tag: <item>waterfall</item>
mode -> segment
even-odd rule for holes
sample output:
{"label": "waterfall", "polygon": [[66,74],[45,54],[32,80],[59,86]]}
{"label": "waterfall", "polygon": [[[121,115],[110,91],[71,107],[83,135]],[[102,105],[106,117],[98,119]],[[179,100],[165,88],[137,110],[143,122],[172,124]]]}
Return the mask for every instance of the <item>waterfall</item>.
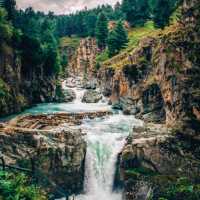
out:
{"label": "waterfall", "polygon": [[122,200],[122,192],[117,193],[113,191],[114,178],[116,167],[117,158],[123,147],[125,142],[125,140],[128,135],[132,125],[141,125],[139,121],[132,116],[125,116],[122,114],[118,114],[111,116],[109,116],[103,119],[90,120],[86,120],[81,127],[87,134],[86,138],[88,146],[87,151],[85,171],[85,179],[84,194],[75,198],[78,200]]}

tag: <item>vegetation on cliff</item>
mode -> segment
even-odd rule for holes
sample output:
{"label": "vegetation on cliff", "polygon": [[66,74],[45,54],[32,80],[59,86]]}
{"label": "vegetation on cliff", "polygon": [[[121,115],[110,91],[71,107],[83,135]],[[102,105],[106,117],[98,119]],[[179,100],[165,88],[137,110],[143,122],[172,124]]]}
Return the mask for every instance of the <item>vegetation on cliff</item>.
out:
{"label": "vegetation on cliff", "polygon": [[0,200],[16,200],[20,199],[29,200],[47,200],[46,194],[38,187],[31,183],[31,182],[24,174],[20,173],[4,172],[0,170]]}

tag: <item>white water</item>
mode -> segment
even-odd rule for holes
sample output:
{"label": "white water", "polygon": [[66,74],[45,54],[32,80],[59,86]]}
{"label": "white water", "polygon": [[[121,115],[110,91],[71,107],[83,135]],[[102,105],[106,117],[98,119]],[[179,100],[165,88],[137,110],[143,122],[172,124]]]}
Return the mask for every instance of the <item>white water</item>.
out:
{"label": "white water", "polygon": [[115,114],[117,115],[110,116],[103,119],[90,120],[86,120],[81,127],[87,134],[86,140],[88,144],[86,161],[85,178],[85,194],[77,197],[78,200],[122,200],[122,192],[113,192],[113,184],[116,166],[117,158],[118,155],[122,149],[125,142],[125,140],[129,133],[129,131],[133,125],[141,125],[141,122],[137,120],[132,116],[125,116],[122,114]]}

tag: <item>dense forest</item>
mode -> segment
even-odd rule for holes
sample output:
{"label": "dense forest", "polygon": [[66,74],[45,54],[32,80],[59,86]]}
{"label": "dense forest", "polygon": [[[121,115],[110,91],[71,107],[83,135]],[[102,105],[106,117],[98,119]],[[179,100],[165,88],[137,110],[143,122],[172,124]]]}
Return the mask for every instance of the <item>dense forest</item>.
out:
{"label": "dense forest", "polygon": [[[77,11],[76,13],[67,15],[56,15],[52,12],[49,12],[46,16],[44,13],[35,11],[31,8],[27,8],[26,10],[15,10],[15,4],[16,4],[14,0],[5,0],[5,10],[1,9],[1,40],[4,40],[13,44],[16,49],[18,49],[23,58],[22,62],[27,66],[27,62],[33,66],[43,64],[44,73],[50,76],[54,74],[58,74],[67,62],[66,58],[59,55],[58,48],[59,38],[65,36],[70,36],[74,35],[82,37],[92,36],[96,36],[100,48],[104,48],[108,45],[110,56],[117,54],[119,51],[127,42],[126,30],[123,30],[122,23],[123,20],[127,20],[132,27],[143,26],[148,20],[153,20],[156,27],[161,28],[169,24],[171,14],[175,11],[178,6],[179,0],[173,0],[168,1],[162,0],[144,0],[140,1],[134,0],[123,0],[121,4],[117,3],[114,8],[109,5],[100,6],[94,9],[86,9],[82,11]],[[111,30],[110,34],[107,25],[110,20],[119,21],[118,25],[115,30]],[[121,40],[121,42],[113,42]],[[160,5],[165,5],[164,7]],[[24,70],[26,73],[26,68]]]}

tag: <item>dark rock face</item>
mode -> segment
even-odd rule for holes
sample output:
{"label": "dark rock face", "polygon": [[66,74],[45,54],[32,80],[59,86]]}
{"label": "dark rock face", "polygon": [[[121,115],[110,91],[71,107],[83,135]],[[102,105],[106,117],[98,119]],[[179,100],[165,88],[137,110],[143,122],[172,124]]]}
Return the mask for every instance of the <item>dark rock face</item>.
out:
{"label": "dark rock face", "polygon": [[74,91],[71,89],[67,89],[63,90],[62,94],[63,93],[62,97],[58,99],[58,102],[66,102],[66,103],[74,101],[76,99],[76,95]]}
{"label": "dark rock face", "polygon": [[[22,59],[13,48],[4,43],[1,44],[0,63],[0,91],[1,95],[0,102],[0,117],[21,111],[25,108],[30,106],[36,103],[47,102],[51,102],[57,99],[57,95],[56,91],[57,85],[56,78],[51,76],[51,77],[47,76],[43,73],[42,66],[35,66],[33,69],[25,67],[21,60]],[[26,70],[23,69],[26,68]]]}
{"label": "dark rock face", "polygon": [[89,103],[98,103],[102,98],[102,97],[101,93],[94,90],[87,90],[84,95],[82,101],[82,102]]}

